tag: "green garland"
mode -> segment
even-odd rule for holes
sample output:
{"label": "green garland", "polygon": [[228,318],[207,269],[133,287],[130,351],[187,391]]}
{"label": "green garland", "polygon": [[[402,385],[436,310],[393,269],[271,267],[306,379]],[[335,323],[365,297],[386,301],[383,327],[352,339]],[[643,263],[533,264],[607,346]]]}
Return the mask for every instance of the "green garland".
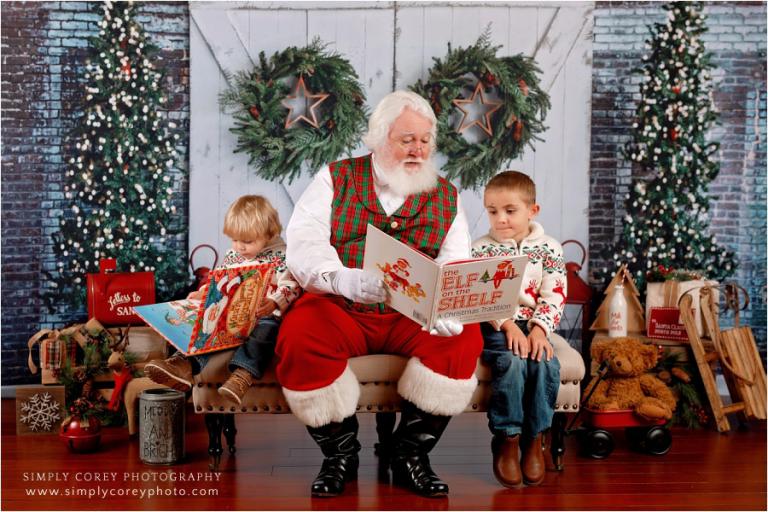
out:
{"label": "green garland", "polygon": [[[273,55],[268,61],[263,51],[259,55],[259,62],[252,71],[238,73],[229,79],[231,87],[220,96],[221,106],[234,108],[235,127],[229,130],[237,136],[236,151],[249,154],[249,164],[257,169],[258,175],[268,180],[287,179],[291,182],[300,174],[302,164],[306,163],[314,170],[352,151],[357,145],[367,121],[366,98],[355,71],[347,59],[326,50],[326,45],[316,38],[309,46],[301,48],[291,47]],[[317,129],[305,122],[297,122],[289,128],[285,127],[288,110],[282,103],[292,91],[290,82],[302,76],[307,88],[314,93],[329,93],[318,109],[319,121]]]}
{"label": "green garland", "polygon": [[650,270],[646,273],[646,282],[649,283],[653,282],[676,281],[681,281],[700,280],[704,278],[704,273],[699,271],[689,270],[678,270],[659,264],[657,267]]}
{"label": "green garland", "polygon": [[[487,30],[471,47],[452,50],[449,45],[448,53],[444,60],[436,58],[426,82],[418,81],[411,89],[429,101],[438,119],[437,149],[449,158],[443,169],[449,179],[458,178],[464,188],[479,188],[507,162],[520,156],[526,144],[533,148],[533,140],[542,140],[538,135],[546,129],[543,123],[550,105],[549,95],[540,88],[538,73],[541,73],[533,59],[520,54],[509,57],[496,57],[499,46],[491,46],[489,31]],[[469,96],[468,89],[475,89],[475,79],[479,80],[487,90],[495,86],[502,105],[491,117],[492,135],[475,144],[469,143],[462,134],[456,132],[457,120],[453,100]]]}
{"label": "green garland", "polygon": [[[671,353],[668,349],[665,349],[654,370],[659,378],[668,385],[677,399],[677,406],[671,423],[689,428],[702,428],[708,423],[709,419],[701,397],[705,394],[697,369],[690,363],[683,363],[679,362],[680,355]],[[688,378],[684,380],[674,373],[675,368],[681,369]]]}
{"label": "green garland", "polygon": [[[65,400],[67,409],[72,415],[76,410],[86,417],[93,416],[99,419],[103,426],[121,426],[125,424],[127,419],[124,406],[114,412],[105,408],[107,401],[97,393],[96,384],[92,379],[108,373],[107,362],[112,352],[108,345],[109,340],[102,331],[93,337],[89,337],[83,348],[82,363],[74,367],[68,358],[56,372],[57,379],[65,388]],[[135,354],[124,352],[125,364],[130,367],[134,378],[143,376],[142,372],[134,369],[133,365],[138,362]],[[84,393],[85,384],[88,380],[92,380],[91,384],[92,388],[89,392]]]}

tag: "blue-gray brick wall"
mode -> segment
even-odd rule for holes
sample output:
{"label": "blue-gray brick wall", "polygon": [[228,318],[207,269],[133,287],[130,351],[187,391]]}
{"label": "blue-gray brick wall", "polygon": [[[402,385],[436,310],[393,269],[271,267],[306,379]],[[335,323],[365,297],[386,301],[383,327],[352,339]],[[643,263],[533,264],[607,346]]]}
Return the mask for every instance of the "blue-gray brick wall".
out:
{"label": "blue-gray brick wall", "polygon": [[[85,2],[4,2],[1,13],[2,83],[2,385],[38,381],[26,370],[26,340],[38,329],[85,317],[83,311],[49,315],[40,302],[41,271],[54,265],[49,234],[57,228],[57,217],[62,209],[63,162],[70,153],[66,145],[66,135],[80,113],[87,37],[94,34],[97,17]],[[713,135],[723,143],[721,175],[709,190],[722,198],[714,202],[712,227],[720,240],[737,250],[742,265],[736,279],[750,291],[753,303],[746,317],[764,348],[766,317],[766,66],[766,4],[749,2],[707,4],[710,32],[704,39],[718,66],[715,102],[721,112],[722,125]],[[599,249],[618,234],[624,197],[631,179],[630,166],[621,158],[620,148],[628,138],[640,79],[629,72],[639,61],[647,33],[646,24],[664,19],[659,5],[630,2],[598,2],[595,8],[590,218],[590,269],[600,267]],[[180,154],[187,169],[189,114],[189,19],[187,3],[145,2],[139,5],[139,20],[162,49],[169,99],[166,116],[175,119],[181,130]],[[187,181],[181,175],[177,181],[180,214],[187,216]],[[184,237],[175,243],[186,248]]]}
{"label": "blue-gray brick wall", "polygon": [[[97,34],[96,23],[102,18],[91,10],[92,2],[4,2],[1,11],[2,83],[2,385],[40,381],[30,374],[26,365],[26,340],[40,328],[59,327],[68,322],[85,319],[85,311],[58,311],[51,314],[43,306],[39,296],[46,285],[40,274],[45,270],[53,270],[55,263],[51,245],[51,233],[58,229],[58,220],[65,205],[62,189],[66,159],[73,154],[65,138],[81,113],[84,81],[83,75],[89,37]],[[180,215],[187,217],[189,105],[189,24],[188,5],[184,2],[148,2],[139,4],[138,19],[155,43],[162,48],[159,65],[166,71],[165,91],[168,101],[163,115],[177,123],[182,138],[178,148],[180,165],[174,185],[178,192],[176,205]],[[186,251],[186,234],[171,242],[170,247]]]}
{"label": "blue-gray brick wall", "polygon": [[[715,2],[704,5],[709,31],[703,38],[706,48],[714,54],[714,103],[720,114],[720,125],[712,131],[711,137],[721,143],[719,176],[709,187],[709,195],[715,198],[711,210],[711,229],[719,242],[736,251],[741,265],[733,279],[748,290],[752,300],[748,311],[742,313],[742,323],[750,325],[764,353],[766,342],[766,4],[755,2]],[[639,95],[640,77],[631,73],[632,67],[639,67],[648,33],[647,24],[665,21],[665,14],[658,3],[626,2],[597,2],[595,8],[593,71],[590,200],[590,268],[592,272],[607,265],[601,257],[601,250],[619,235],[624,214],[624,201],[633,177],[631,167],[621,156],[621,148],[630,139],[631,125]],[[722,323],[729,326],[729,320],[724,318]]]}

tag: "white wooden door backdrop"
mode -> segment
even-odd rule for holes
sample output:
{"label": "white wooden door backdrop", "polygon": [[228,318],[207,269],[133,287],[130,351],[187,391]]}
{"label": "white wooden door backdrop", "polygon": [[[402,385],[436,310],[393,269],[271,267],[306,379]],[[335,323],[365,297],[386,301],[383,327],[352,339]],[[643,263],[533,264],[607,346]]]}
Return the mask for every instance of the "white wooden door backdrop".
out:
{"label": "white wooden door backdrop", "polygon": [[[304,46],[317,36],[350,60],[365,87],[369,107],[393,90],[404,88],[425,77],[434,57],[445,56],[448,42],[455,48],[472,44],[490,23],[493,44],[503,45],[501,55],[524,54],[534,56],[543,73],[543,85],[551,96],[552,106],[545,123],[549,127],[534,151],[527,149],[522,158],[508,166],[530,174],[536,182],[542,211],[539,218],[548,233],[561,240],[575,238],[587,244],[588,227],[589,153],[593,3],[490,3],[312,2],[190,2],[191,91],[190,192],[190,247],[210,242],[223,252],[229,244],[221,230],[224,213],[232,201],[246,192],[266,195],[277,208],[285,226],[289,220],[293,205],[311,179],[308,171],[291,184],[269,182],[257,177],[247,163],[247,157],[233,152],[236,141],[230,130],[232,118],[219,109],[218,94],[228,86],[223,71],[233,72],[250,68],[262,49],[268,56],[291,45]],[[483,235],[488,229],[480,192],[462,191],[473,238]],[[352,153],[356,155],[366,152],[362,146]]]}

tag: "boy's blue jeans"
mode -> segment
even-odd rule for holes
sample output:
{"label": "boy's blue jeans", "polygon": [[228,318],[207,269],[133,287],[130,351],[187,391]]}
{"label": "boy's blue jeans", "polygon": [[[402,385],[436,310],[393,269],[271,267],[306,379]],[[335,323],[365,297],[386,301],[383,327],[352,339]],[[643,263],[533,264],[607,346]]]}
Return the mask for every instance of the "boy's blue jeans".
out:
{"label": "boy's blue jeans", "polygon": [[[555,356],[548,362],[545,355],[540,362],[528,358],[522,359],[514,354],[507,346],[506,334],[502,331],[495,331],[490,324],[484,322],[481,326],[484,340],[483,360],[491,369],[492,377],[490,402],[487,415],[491,432],[495,435],[510,435],[520,434],[527,439],[531,439],[551,426],[555,405],[560,383],[560,364]],[[518,325],[526,336],[528,332],[526,324],[520,321]]]}
{"label": "boy's blue jeans", "polygon": [[[250,372],[255,379],[261,379],[273,356],[280,322],[272,316],[261,318],[245,343],[238,347],[229,363],[229,370],[233,371],[237,368],[243,368]],[[210,354],[203,354],[190,358],[194,373],[198,373],[208,362]]]}

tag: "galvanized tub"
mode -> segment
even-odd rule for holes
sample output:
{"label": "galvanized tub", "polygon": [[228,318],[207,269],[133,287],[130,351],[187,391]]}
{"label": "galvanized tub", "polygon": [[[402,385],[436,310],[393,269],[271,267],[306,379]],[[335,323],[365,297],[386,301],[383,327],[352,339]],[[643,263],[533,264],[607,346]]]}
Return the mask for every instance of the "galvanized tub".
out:
{"label": "galvanized tub", "polygon": [[184,393],[171,389],[151,389],[141,392],[139,399],[139,444],[140,460],[145,463],[150,464],[168,465],[178,463],[185,457],[185,406],[186,398]]}

